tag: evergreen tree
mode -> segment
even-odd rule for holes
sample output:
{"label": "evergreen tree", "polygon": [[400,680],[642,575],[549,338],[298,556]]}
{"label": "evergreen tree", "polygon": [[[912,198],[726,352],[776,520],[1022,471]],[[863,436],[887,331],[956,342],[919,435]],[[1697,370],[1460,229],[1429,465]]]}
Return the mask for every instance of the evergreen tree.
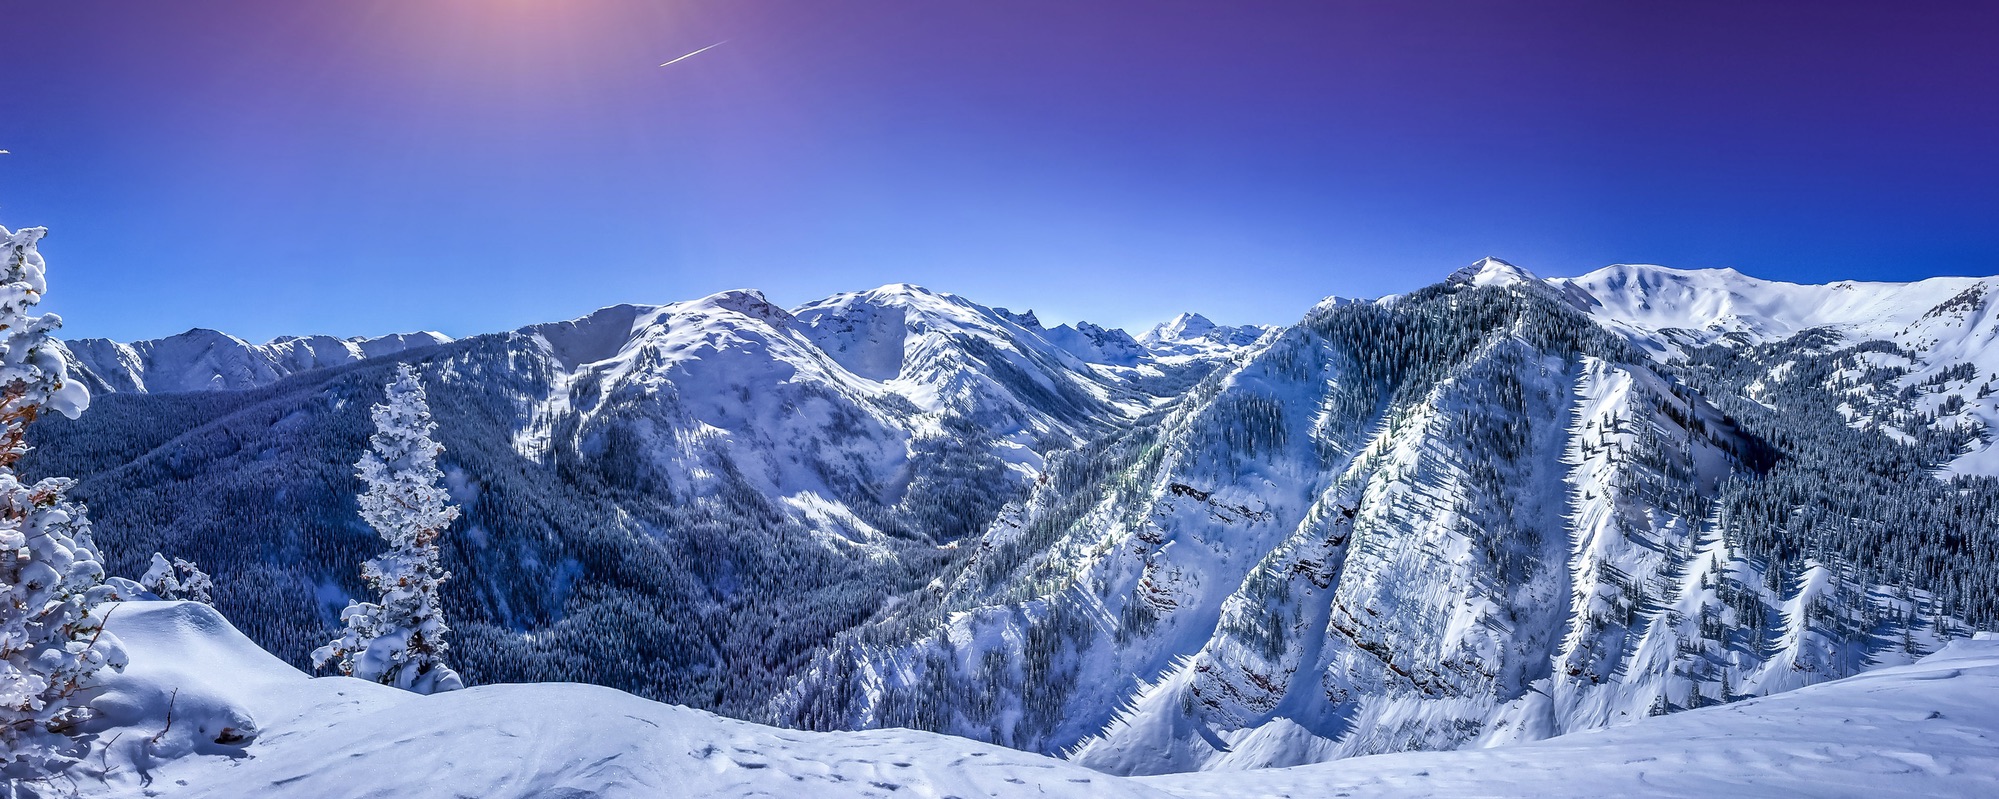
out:
{"label": "evergreen tree", "polygon": [[376,431],[357,468],[368,489],[358,498],[362,517],[390,544],[390,550],[363,564],[363,577],[383,595],[380,603],[351,602],[340,616],[347,629],[339,638],[313,652],[317,664],[336,662],[341,673],[426,694],[462,688],[464,682],[445,662],[447,627],[439,598],[439,585],[450,576],[439,564],[438,537],[460,512],[438,484],[442,476],[435,461],[444,448],[430,438],[434,428],[422,382],[412,366],[401,363],[396,379],[387,385],[385,402],[371,409]]}
{"label": "evergreen tree", "polygon": [[122,669],[125,657],[116,637],[101,628],[105,615],[95,612],[111,593],[82,507],[64,497],[73,480],[51,477],[27,485],[16,471],[16,462],[26,453],[25,430],[45,408],[74,419],[89,403],[88,391],[77,381],[67,380],[65,365],[49,334],[61,324],[57,315],[31,315],[45,290],[44,264],[35,246],[45,231],[37,227],[12,233],[0,227],[0,343],[0,784],[14,787],[49,778],[80,758],[89,749],[77,729],[91,714],[78,697],[102,666]]}

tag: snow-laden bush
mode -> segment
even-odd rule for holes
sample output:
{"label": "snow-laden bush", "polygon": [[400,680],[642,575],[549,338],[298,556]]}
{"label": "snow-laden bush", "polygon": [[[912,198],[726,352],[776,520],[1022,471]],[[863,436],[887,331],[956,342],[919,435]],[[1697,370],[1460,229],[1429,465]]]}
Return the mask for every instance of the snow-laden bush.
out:
{"label": "snow-laden bush", "polygon": [[111,592],[82,507],[64,498],[73,480],[47,477],[29,485],[16,473],[15,464],[29,449],[24,439],[27,428],[45,408],[74,419],[89,403],[88,391],[77,381],[67,380],[65,365],[49,334],[61,324],[58,316],[30,314],[45,292],[44,263],[35,246],[45,231],[39,228],[10,232],[0,227],[0,365],[0,776],[10,782],[46,779],[82,757],[89,743],[77,737],[77,728],[91,713],[77,697],[104,665],[122,670],[125,656],[116,637],[102,630],[103,615],[93,613]]}
{"label": "snow-laden bush", "polygon": [[386,387],[386,401],[371,410],[377,430],[357,467],[367,488],[359,500],[362,517],[390,544],[390,550],[363,564],[363,577],[383,595],[380,603],[351,602],[340,614],[346,629],[339,638],[314,652],[315,663],[335,662],[341,673],[425,694],[462,688],[462,679],[445,663],[447,627],[439,598],[439,584],[451,576],[439,564],[438,537],[460,512],[450,503],[435,459],[444,449],[430,437],[435,430],[420,377],[409,364],[402,364],[394,381]]}
{"label": "snow-laden bush", "polygon": [[191,561],[178,558],[169,561],[162,553],[154,552],[148,571],[137,581],[145,590],[165,600],[186,600],[214,606],[212,578]]}

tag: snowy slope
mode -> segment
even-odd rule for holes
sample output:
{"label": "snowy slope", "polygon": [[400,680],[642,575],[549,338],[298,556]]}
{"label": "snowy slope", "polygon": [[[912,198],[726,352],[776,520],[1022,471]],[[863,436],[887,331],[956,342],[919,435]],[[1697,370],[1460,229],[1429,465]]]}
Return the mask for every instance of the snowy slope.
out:
{"label": "snowy slope", "polygon": [[1648,331],[1683,330],[1707,340],[1738,332],[1759,343],[1780,339],[1814,327],[1832,327],[1859,339],[1889,338],[1908,333],[1911,326],[1940,305],[1969,292],[1981,297],[1993,288],[1982,278],[1942,277],[1907,283],[1841,281],[1822,285],[1805,285],[1750,277],[1732,269],[1679,270],[1659,265],[1612,265],[1579,277],[1549,279],[1550,285],[1578,288],[1589,296],[1588,311],[1602,319]]}
{"label": "snowy slope", "polygon": [[1489,749],[1380,755],[1318,765],[1260,771],[1174,775],[1137,780],[1190,799],[1232,799],[1236,797],[1556,797],[1854,797],[1981,797],[1999,794],[1999,636],[1960,641],[1918,662],[1776,695],[1527,744]]}
{"label": "snowy slope", "polygon": [[[771,499],[828,541],[869,546],[888,532],[863,503],[896,503],[914,478],[922,440],[951,434],[958,422],[990,440],[983,446],[1021,481],[1037,472],[1047,451],[1079,442],[1154,400],[1119,375],[1084,361],[999,313],[956,296],[897,283],[874,290],[838,295],[791,310],[776,307],[756,291],[740,290],[658,307],[619,306],[573,322],[522,331],[549,354],[554,377],[515,440],[524,456],[544,459],[552,446],[574,447],[590,457],[636,459],[638,484],[683,497],[711,495],[739,482]],[[981,489],[1002,496],[1004,485],[987,485]]]}
{"label": "snowy slope", "polygon": [[[1880,341],[1894,346],[1823,388],[1853,394],[1855,426],[1892,428],[1909,434],[1908,425],[1991,428],[1999,423],[1999,397],[1988,387],[1999,375],[1999,316],[1993,309],[1999,278],[1939,277],[1908,283],[1842,281],[1823,285],[1804,285],[1754,278],[1729,269],[1681,270],[1649,265],[1615,265],[1575,278],[1556,278],[1546,281],[1606,326],[1626,333],[1637,343],[1665,360],[1685,358],[1686,349],[1721,342],[1768,346],[1813,329],[1831,332],[1842,347]],[[1953,461],[1950,473],[1999,476],[1999,450],[1983,439]],[[1921,397],[1913,404],[1891,401],[1909,387],[1921,387]],[[1868,367],[1892,368],[1893,374],[1868,373]],[[1918,413],[1941,418],[1915,418]]]}
{"label": "snowy slope", "polygon": [[1393,751],[1489,746],[1547,737],[1837,678],[1938,647],[1936,611],[1922,594],[1896,595],[1828,563],[1781,575],[1721,541],[1707,512],[1723,477],[1747,448],[1720,413],[1518,267],[1488,259],[1439,286],[1379,304],[1333,303],[1257,346],[1138,430],[1057,467],[1029,501],[1000,516],[957,581],[940,589],[933,612],[896,617],[826,657],[773,708],[777,720],[816,727],[919,726],[1071,757],[1101,770],[1129,774],[1281,766]]}
{"label": "snowy slope", "polygon": [[810,733],[764,727],[573,683],[496,685],[425,697],[347,678],[308,678],[259,650],[213,610],[189,603],[131,602],[111,605],[110,627],[129,649],[131,666],[107,678],[94,728],[101,749],[69,775],[78,794],[89,797],[486,797],[948,797],[1165,797],[1245,799],[1336,796],[1658,796],[1973,797],[1999,790],[1999,640],[1961,640],[1917,663],[1764,698],[1522,745],[1470,751],[1391,754],[1295,768],[1124,779],[1043,757],[923,732]]}
{"label": "snowy slope", "polygon": [[[662,306],[617,306],[571,322],[537,326],[520,331],[548,352],[552,375],[547,395],[531,399],[532,410],[515,441],[524,456],[545,460],[551,447],[572,446],[592,458],[616,457],[639,460],[637,484],[683,496],[712,495],[728,483],[743,482],[827,540],[881,554],[873,545],[894,532],[866,504],[904,502],[909,485],[921,485],[923,442],[970,434],[1019,481],[1039,473],[1048,452],[1077,445],[1164,401],[1183,381],[1198,377],[1222,355],[1157,364],[1125,334],[1086,324],[1044,329],[1031,313],[1017,314],[909,284],[893,284],[782,309],[748,289]],[[990,497],[1006,497],[1006,484],[976,486]]]}
{"label": "snowy slope", "polygon": [[63,342],[79,375],[97,392],[175,392],[248,389],[266,385],[296,373],[355,362],[365,358],[389,356],[412,348],[445,343],[450,338],[430,332],[344,339],[327,336],[283,337],[258,346],[214,330],[194,329],[175,336],[126,344],[102,339],[80,339]]}
{"label": "snowy slope", "polygon": [[995,388],[1010,392],[1024,407],[979,406],[975,412],[1012,416],[1043,414],[1053,423],[1069,426],[1088,425],[1093,418],[1114,410],[1118,393],[1113,381],[1082,358],[1043,337],[1041,328],[1024,326],[1015,319],[1033,320],[1031,313],[1017,316],[981,306],[961,297],[908,284],[892,284],[869,291],[835,295],[794,309],[799,332],[857,377],[888,385],[922,408],[933,409],[955,402],[978,403]]}
{"label": "snowy slope", "polygon": [[189,603],[131,602],[111,606],[110,626],[131,651],[131,667],[107,681],[97,733],[106,748],[72,775],[84,796],[325,798],[375,796],[502,799],[506,797],[889,797],[1164,797],[1170,794],[1043,757],[933,734],[904,731],[828,734],[798,733],[736,721],[599,687],[558,683],[483,686],[425,697],[345,677],[309,678],[260,650],[213,610]]}

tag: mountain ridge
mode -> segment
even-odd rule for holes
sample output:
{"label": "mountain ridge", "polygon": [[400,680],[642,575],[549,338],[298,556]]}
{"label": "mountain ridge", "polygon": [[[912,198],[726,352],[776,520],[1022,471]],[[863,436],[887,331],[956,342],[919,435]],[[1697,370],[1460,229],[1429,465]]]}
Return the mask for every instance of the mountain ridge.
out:
{"label": "mountain ridge", "polygon": [[[1371,303],[1322,304],[1302,323],[1265,339],[1082,469],[1094,480],[1066,485],[1062,472],[998,520],[962,579],[919,616],[874,622],[884,633],[843,639],[771,708],[773,720],[815,728],[912,726],[1057,753],[1118,774],[1279,766],[1411,748],[1443,749],[1527,740],[1819,681],[1928,651],[1966,627],[1950,599],[1889,587],[1849,554],[1749,554],[1743,542],[1774,534],[1734,518],[1757,502],[1769,445],[1700,393],[1745,390],[1703,370],[1749,367],[1747,393],[1778,403],[1777,380],[1814,398],[1855,388],[1894,394],[1871,411],[1904,426],[1926,449],[1957,460],[1982,444],[1950,418],[1912,408],[1907,372],[1879,371],[1860,387],[1815,380],[1785,357],[1871,357],[1875,350],[1772,341],[1753,360],[1690,346],[1662,359],[1652,330],[1587,316],[1590,295],[1489,258],[1432,287]],[[1949,492],[1927,464],[1899,473],[1913,490]],[[1854,422],[1862,440],[1882,430]]]}
{"label": "mountain ridge", "polygon": [[[173,336],[124,342],[98,338],[69,339],[60,342],[74,370],[97,392],[239,390],[264,386],[293,374],[453,341],[451,337],[432,331],[342,338],[324,335],[283,335],[259,345],[215,329],[195,328]],[[1045,328],[1030,310],[1018,315],[1005,308],[986,309],[1086,363],[1135,368],[1157,357],[1171,355],[1218,356],[1248,343],[1269,326],[1218,327],[1197,314],[1180,315],[1200,320],[1200,333],[1160,337],[1174,322],[1161,323],[1147,332],[1154,344],[1149,346],[1121,329],[1107,328],[1084,321]],[[677,303],[608,305],[571,319],[529,324],[506,332],[574,337],[558,331],[579,327],[618,329],[620,318],[627,330],[636,317],[673,304],[732,296],[786,315],[848,296],[927,296],[967,302],[957,295],[935,291],[910,283],[889,283],[874,289],[838,294],[787,309],[770,302],[758,289],[733,289]]]}

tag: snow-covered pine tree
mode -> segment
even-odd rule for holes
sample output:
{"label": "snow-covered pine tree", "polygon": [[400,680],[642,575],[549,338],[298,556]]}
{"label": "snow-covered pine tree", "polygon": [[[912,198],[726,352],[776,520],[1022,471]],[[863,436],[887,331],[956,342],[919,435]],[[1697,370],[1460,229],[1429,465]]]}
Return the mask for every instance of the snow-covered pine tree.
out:
{"label": "snow-covered pine tree", "polygon": [[27,427],[46,409],[74,418],[90,403],[82,382],[67,380],[65,364],[49,335],[61,324],[58,316],[31,314],[45,292],[45,265],[36,247],[45,230],[36,227],[15,232],[0,230],[0,382],[0,784],[16,786],[49,778],[83,756],[89,743],[76,737],[77,728],[91,713],[76,697],[103,666],[122,669],[126,657],[116,637],[102,629],[105,614],[95,612],[111,594],[83,507],[64,498],[73,480],[51,477],[25,485],[14,466],[29,449],[24,440]]}
{"label": "snow-covered pine tree", "polygon": [[390,545],[390,550],[363,564],[363,578],[383,595],[380,603],[351,602],[341,615],[346,628],[340,637],[313,652],[316,664],[334,662],[342,673],[425,694],[463,688],[461,677],[445,663],[447,627],[439,598],[439,584],[450,577],[439,564],[438,537],[460,513],[439,485],[442,475],[435,462],[443,447],[430,438],[434,428],[420,375],[408,364],[401,364],[396,379],[387,385],[385,402],[372,408],[376,432],[357,467],[367,489],[359,499],[361,515]]}
{"label": "snow-covered pine tree", "polygon": [[160,552],[153,555],[148,571],[137,582],[146,590],[162,599],[191,601],[213,606],[213,580],[195,564],[177,557],[170,562]]}

